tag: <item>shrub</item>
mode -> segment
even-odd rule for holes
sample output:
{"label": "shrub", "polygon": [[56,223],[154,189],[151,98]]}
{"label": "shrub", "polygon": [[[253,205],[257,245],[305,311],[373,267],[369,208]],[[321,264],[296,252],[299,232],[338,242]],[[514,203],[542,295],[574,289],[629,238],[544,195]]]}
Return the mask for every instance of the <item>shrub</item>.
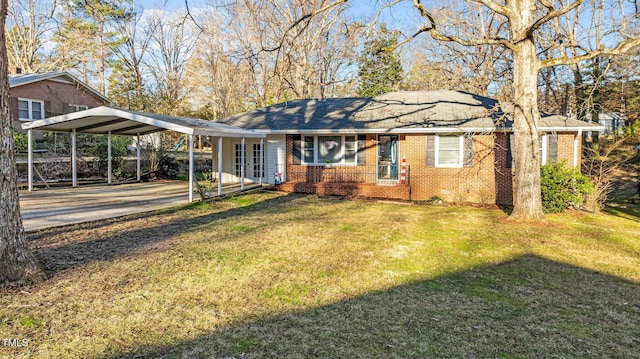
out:
{"label": "shrub", "polygon": [[180,164],[173,155],[165,152],[161,155],[158,167],[158,174],[160,177],[173,179],[178,177],[180,170]]}
{"label": "shrub", "polygon": [[556,213],[564,211],[572,204],[580,206],[584,203],[586,196],[594,191],[594,186],[588,177],[580,173],[577,169],[564,167],[563,165],[556,163],[551,163],[541,167],[541,178],[542,200],[543,208],[546,213]]}
{"label": "shrub", "polygon": [[15,146],[15,151],[16,153],[21,152],[26,152],[28,148],[28,138],[27,134],[18,130],[14,128],[13,130],[13,134]]}

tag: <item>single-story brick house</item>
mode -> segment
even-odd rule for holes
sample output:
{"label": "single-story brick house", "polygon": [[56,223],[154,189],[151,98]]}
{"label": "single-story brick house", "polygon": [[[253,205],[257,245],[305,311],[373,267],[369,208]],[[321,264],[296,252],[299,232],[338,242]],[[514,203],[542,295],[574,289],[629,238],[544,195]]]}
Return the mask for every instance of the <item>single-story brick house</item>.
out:
{"label": "single-story brick house", "polygon": [[[260,143],[248,141],[245,148],[245,172],[249,180],[263,176],[268,183],[277,184],[284,191],[410,200],[427,200],[437,196],[447,201],[512,204],[512,122],[495,99],[457,91],[433,91],[429,92],[394,92],[371,98],[347,98],[294,100],[221,119],[222,123],[266,133],[264,162],[266,173],[259,172]],[[583,131],[601,131],[602,126],[555,115],[543,115],[538,127],[543,163],[552,160],[578,167],[581,161]],[[236,161],[225,161],[234,167],[225,168],[226,180],[234,180],[240,173],[241,143],[223,142],[223,152],[235,156]]]}

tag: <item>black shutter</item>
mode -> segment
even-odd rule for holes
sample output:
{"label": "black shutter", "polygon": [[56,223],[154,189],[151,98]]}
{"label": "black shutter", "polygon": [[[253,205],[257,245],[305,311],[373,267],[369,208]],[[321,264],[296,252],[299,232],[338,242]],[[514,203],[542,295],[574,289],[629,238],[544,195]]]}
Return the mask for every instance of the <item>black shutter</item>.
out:
{"label": "black shutter", "polygon": [[547,137],[547,164],[551,161],[557,162],[558,160],[558,135],[559,134],[556,133],[552,134],[548,134]]}
{"label": "black shutter", "polygon": [[293,164],[301,164],[301,135],[294,135],[292,136],[293,140]]}
{"label": "black shutter", "polygon": [[474,149],[474,143],[473,134],[465,134],[464,139],[463,165],[463,167],[473,167]]}
{"label": "black shutter", "polygon": [[358,135],[357,140],[357,165],[366,165],[366,135]]}
{"label": "black shutter", "polygon": [[514,159],[515,151],[515,145],[514,134],[510,133],[511,134],[507,134],[506,157],[506,168],[511,168],[515,167]]}
{"label": "black shutter", "polygon": [[435,135],[427,135],[426,138],[426,167],[435,167]]}

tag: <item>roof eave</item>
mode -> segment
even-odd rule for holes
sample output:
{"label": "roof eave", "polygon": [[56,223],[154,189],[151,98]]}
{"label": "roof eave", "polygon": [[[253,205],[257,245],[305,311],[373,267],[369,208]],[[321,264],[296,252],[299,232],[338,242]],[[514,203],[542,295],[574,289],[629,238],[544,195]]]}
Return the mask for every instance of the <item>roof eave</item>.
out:
{"label": "roof eave", "polygon": [[50,75],[38,78],[33,79],[29,81],[26,81],[22,83],[11,86],[11,88],[16,87],[22,86],[34,83],[45,80],[50,80],[57,77],[64,76],[69,77],[72,81],[76,82],[94,95],[102,100],[107,104],[111,104],[111,101],[104,95],[92,88],[87,84],[80,80],[76,78],[68,72],[64,71],[65,72],[52,72]]}

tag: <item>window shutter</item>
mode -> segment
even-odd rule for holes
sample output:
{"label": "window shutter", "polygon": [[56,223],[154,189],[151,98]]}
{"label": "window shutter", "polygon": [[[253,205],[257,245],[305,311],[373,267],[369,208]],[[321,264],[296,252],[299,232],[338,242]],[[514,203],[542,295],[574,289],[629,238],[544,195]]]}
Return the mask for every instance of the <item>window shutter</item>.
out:
{"label": "window shutter", "polygon": [[435,167],[435,135],[427,135],[426,138],[426,167]]}
{"label": "window shutter", "polygon": [[463,161],[463,167],[473,167],[474,149],[474,145],[473,134],[465,134],[464,138]]}
{"label": "window shutter", "polygon": [[301,156],[302,158],[301,151],[301,135],[294,135],[292,136],[293,140],[293,164],[301,164]]}
{"label": "window shutter", "polygon": [[357,165],[366,165],[366,135],[358,135],[357,140]]}
{"label": "window shutter", "polygon": [[514,158],[515,150],[515,146],[514,133],[513,135],[512,133],[507,135],[506,162],[506,168],[513,168],[515,167]]}
{"label": "window shutter", "polygon": [[547,162],[552,161],[557,162],[558,160],[558,133],[553,133],[555,134],[551,134],[547,135]]}

